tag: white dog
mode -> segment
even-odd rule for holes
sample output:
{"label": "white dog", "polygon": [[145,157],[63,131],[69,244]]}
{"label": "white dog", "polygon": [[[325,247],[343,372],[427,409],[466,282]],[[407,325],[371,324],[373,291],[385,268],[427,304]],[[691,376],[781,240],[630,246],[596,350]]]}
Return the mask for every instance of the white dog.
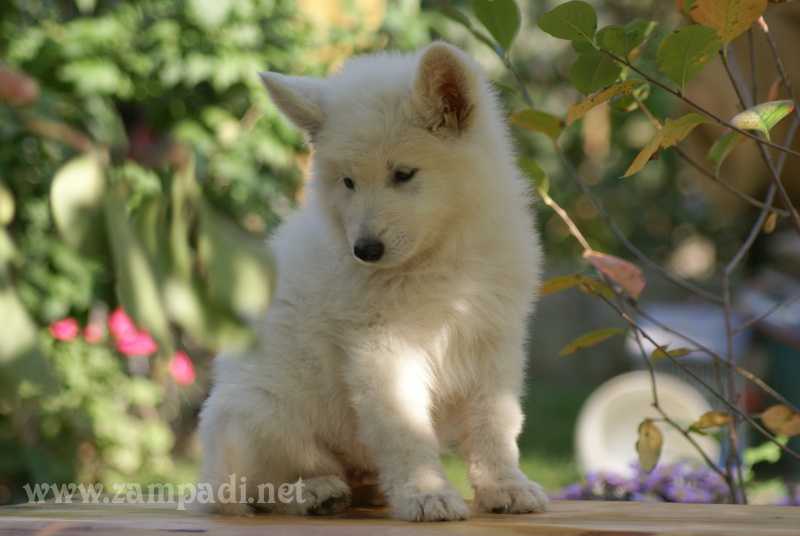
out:
{"label": "white dog", "polygon": [[[291,121],[306,132],[313,149],[311,186],[306,205],[286,220],[270,242],[277,259],[277,290],[260,331],[259,349],[246,355],[218,357],[215,385],[202,413],[200,428],[204,450],[203,481],[218,486],[234,475],[247,477],[247,496],[253,496],[257,484],[304,481],[300,500],[268,506],[273,511],[303,514],[336,513],[353,500],[348,475],[374,473],[395,517],[418,521],[466,519],[469,509],[445,476],[439,455],[442,445],[453,444],[466,459],[478,511],[522,513],[545,510],[548,497],[519,470],[517,439],[523,420],[519,402],[524,378],[526,325],[539,287],[541,254],[530,206],[529,187],[518,171],[502,111],[480,67],[457,48],[436,42],[414,55],[378,54],[352,59],[336,74],[327,79],[261,74],[273,101]],[[214,504],[214,511],[230,514],[250,514],[250,505]]]}

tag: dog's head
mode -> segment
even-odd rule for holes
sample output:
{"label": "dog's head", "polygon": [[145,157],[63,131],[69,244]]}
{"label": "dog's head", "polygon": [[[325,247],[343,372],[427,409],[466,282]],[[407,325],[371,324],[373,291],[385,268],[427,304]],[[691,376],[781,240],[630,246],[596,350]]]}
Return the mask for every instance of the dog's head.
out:
{"label": "dog's head", "polygon": [[356,261],[380,268],[399,266],[420,253],[441,245],[452,219],[467,210],[462,197],[479,194],[468,180],[486,158],[479,154],[482,141],[473,134],[479,127],[481,107],[487,90],[479,68],[458,49],[443,43],[434,43],[413,56],[382,54],[353,58],[336,74],[326,79],[286,76],[274,73],[262,73],[262,78],[275,104],[292,122],[305,131],[314,149],[312,159],[313,193]]}

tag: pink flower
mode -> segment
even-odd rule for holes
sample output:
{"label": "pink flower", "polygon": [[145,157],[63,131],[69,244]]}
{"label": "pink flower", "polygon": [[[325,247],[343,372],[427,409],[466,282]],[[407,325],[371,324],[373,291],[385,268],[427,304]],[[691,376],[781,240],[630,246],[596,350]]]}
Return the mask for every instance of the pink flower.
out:
{"label": "pink flower", "polygon": [[108,319],[109,330],[115,338],[120,339],[124,338],[128,336],[137,334],[138,330],[132,320],[122,308],[118,308],[112,312]]}
{"label": "pink flower", "polygon": [[176,383],[180,385],[189,385],[194,383],[196,376],[194,366],[189,356],[184,351],[176,351],[169,365],[171,374]]}
{"label": "pink flower", "polygon": [[128,333],[121,337],[118,337],[116,347],[119,352],[127,356],[148,356],[154,353],[158,348],[156,343],[148,333],[143,331],[136,331],[132,333]]}
{"label": "pink flower", "polygon": [[62,341],[69,341],[75,338],[78,334],[80,330],[79,325],[76,319],[71,317],[68,317],[57,321],[50,325],[49,330],[52,336],[56,339]]}
{"label": "pink flower", "polygon": [[87,343],[94,344],[99,342],[103,339],[104,331],[102,325],[95,323],[90,323],[85,326],[83,334],[84,339]]}

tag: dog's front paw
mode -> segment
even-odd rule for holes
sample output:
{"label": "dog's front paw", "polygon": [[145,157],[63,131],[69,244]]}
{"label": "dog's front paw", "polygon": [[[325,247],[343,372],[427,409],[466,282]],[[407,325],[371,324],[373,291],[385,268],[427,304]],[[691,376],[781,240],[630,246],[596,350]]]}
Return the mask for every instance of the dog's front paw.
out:
{"label": "dog's front paw", "polygon": [[467,519],[469,512],[468,507],[459,493],[449,486],[441,490],[431,491],[423,491],[416,489],[406,489],[391,496],[390,503],[394,517],[410,521],[447,521]]}
{"label": "dog's front paw", "polygon": [[545,511],[549,502],[548,497],[540,485],[525,478],[502,480],[490,485],[479,487],[475,493],[475,505],[479,511],[495,513],[511,513],[516,514]]}
{"label": "dog's front paw", "polygon": [[287,513],[303,515],[332,515],[340,513],[347,509],[351,503],[351,490],[339,476],[328,476],[311,478],[302,481],[300,500],[292,504]]}

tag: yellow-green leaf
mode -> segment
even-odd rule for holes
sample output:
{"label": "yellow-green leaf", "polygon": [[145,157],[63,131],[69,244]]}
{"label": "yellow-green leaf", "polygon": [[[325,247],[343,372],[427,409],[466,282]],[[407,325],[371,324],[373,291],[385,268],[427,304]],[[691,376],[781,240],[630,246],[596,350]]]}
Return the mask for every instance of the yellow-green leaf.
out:
{"label": "yellow-green leaf", "polygon": [[661,454],[663,443],[663,436],[660,430],[651,419],[646,419],[638,426],[638,439],[636,443],[636,449],[638,454],[640,467],[647,472],[651,472],[657,464]]}
{"label": "yellow-green leaf", "polygon": [[662,42],[657,53],[657,63],[659,70],[682,88],[712,59],[720,48],[721,42],[713,29],[699,25],[690,25],[682,28],[668,35]]}
{"label": "yellow-green leaf", "polygon": [[696,421],[690,426],[690,429],[695,430],[704,430],[721,426],[728,424],[733,420],[730,414],[719,411],[709,411],[705,413]]}
{"label": "yellow-green leaf", "polygon": [[578,103],[574,104],[569,108],[566,121],[568,125],[581,118],[591,109],[602,103],[607,101],[616,96],[627,95],[632,94],[635,89],[644,83],[642,80],[631,79],[611,86],[589,96]]}
{"label": "yellow-green leaf", "polygon": [[656,348],[651,354],[651,359],[654,360],[665,359],[669,357],[676,358],[683,357],[693,352],[693,350],[686,348],[681,348],[669,349],[666,347],[661,348]]}
{"label": "yellow-green leaf", "polygon": [[767,6],[767,0],[694,0],[689,8],[689,15],[697,23],[714,29],[722,41],[727,44],[747,30],[764,12]]}
{"label": "yellow-green leaf", "polygon": [[577,338],[564,347],[559,353],[559,356],[565,356],[570,355],[580,350],[592,347],[614,336],[624,333],[624,329],[618,328],[604,328],[589,332]]}
{"label": "yellow-green leaf", "polygon": [[526,109],[512,114],[510,119],[511,123],[524,129],[545,134],[554,141],[559,137],[562,127],[562,122],[560,118],[548,113],[531,109]]}
{"label": "yellow-green leaf", "polygon": [[55,173],[50,191],[50,203],[54,221],[61,236],[67,244],[88,253],[99,253],[98,248],[104,244],[103,228],[103,201],[106,194],[106,180],[98,155],[88,153],[70,160]]}
{"label": "yellow-green leaf", "polygon": [[520,161],[520,168],[534,181],[537,191],[542,198],[548,195],[549,189],[549,177],[547,174],[539,165],[535,160],[529,158],[525,158]]}
{"label": "yellow-green leaf", "polygon": [[770,130],[789,114],[793,111],[794,105],[792,100],[779,100],[760,104],[739,113],[731,119],[731,124],[743,130],[754,130],[762,132],[769,140],[769,134]]}
{"label": "yellow-green leaf", "polygon": [[583,282],[585,276],[578,274],[571,274],[567,275],[557,276],[549,279],[542,283],[540,290],[540,295],[544,296],[552,294],[578,286]]}
{"label": "yellow-green leaf", "polygon": [[720,170],[723,163],[735,147],[745,140],[745,137],[736,132],[729,132],[718,138],[709,151],[708,158],[715,164],[715,174],[719,175]]}
{"label": "yellow-green leaf", "polygon": [[0,183],[0,226],[6,225],[13,220],[15,211],[15,205],[14,198],[10,190],[2,183]]}

